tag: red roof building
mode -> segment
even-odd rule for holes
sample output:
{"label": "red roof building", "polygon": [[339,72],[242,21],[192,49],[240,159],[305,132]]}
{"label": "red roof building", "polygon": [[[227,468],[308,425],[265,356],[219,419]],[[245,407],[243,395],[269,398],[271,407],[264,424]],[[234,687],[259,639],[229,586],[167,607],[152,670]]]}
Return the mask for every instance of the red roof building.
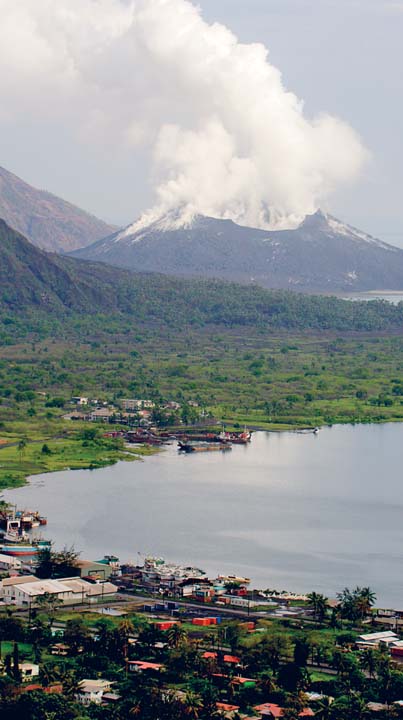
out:
{"label": "red roof building", "polygon": [[[270,703],[266,703],[254,707],[255,712],[257,712],[260,716],[261,720],[270,720],[283,717],[283,708],[276,704]],[[305,717],[314,717],[314,712],[309,708],[305,708],[298,716],[302,718]]]}

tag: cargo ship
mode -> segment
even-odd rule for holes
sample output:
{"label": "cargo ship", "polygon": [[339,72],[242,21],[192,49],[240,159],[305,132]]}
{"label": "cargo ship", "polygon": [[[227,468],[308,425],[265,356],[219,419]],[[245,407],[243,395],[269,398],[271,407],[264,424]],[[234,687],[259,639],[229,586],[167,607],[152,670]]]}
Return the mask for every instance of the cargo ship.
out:
{"label": "cargo ship", "polygon": [[164,444],[166,440],[151,432],[151,431],[140,429],[136,429],[138,430],[128,431],[126,434],[125,438],[128,443],[133,444],[145,444],[157,446]]}
{"label": "cargo ship", "polygon": [[0,554],[10,555],[16,557],[35,557],[44,549],[52,547],[50,541],[40,540],[30,542],[28,541],[22,540],[14,544],[8,543],[0,545]]}
{"label": "cargo ship", "polygon": [[230,443],[233,444],[246,444],[250,442],[253,434],[245,428],[244,431],[238,432],[239,431],[229,432],[223,431],[219,433],[206,432],[202,433],[177,433],[177,438],[186,442]]}
{"label": "cargo ship", "polygon": [[227,441],[236,444],[247,444],[251,442],[252,434],[250,431],[245,428],[243,432],[227,432],[223,431],[220,435],[221,440]]}
{"label": "cargo ship", "polygon": [[202,443],[198,444],[186,443],[178,441],[178,451],[186,453],[204,452],[219,451],[223,452],[227,451],[232,450],[231,444],[227,442],[223,442],[212,444]]}

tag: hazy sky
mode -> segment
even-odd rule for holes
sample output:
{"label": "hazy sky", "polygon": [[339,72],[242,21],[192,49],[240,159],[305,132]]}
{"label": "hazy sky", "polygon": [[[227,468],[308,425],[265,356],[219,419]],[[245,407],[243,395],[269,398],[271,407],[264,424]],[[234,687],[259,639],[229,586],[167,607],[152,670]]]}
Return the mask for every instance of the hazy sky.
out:
{"label": "hazy sky", "polygon": [[[198,0],[206,21],[224,23],[244,43],[261,42],[269,49],[269,62],[281,71],[285,87],[303,101],[305,118],[309,121],[323,113],[338,117],[353,128],[370,154],[358,179],[344,183],[327,201],[326,208],[342,219],[388,241],[403,244],[403,204],[401,200],[403,185],[403,0]],[[67,69],[56,55],[50,63],[46,49],[33,38],[37,30],[27,10],[33,0],[0,0],[0,16],[9,20],[0,31],[0,87],[3,104],[0,108],[0,164],[35,185],[47,189],[116,224],[127,224],[154,203],[150,145],[141,141],[145,127],[136,121],[143,111],[132,101],[117,111],[120,100],[113,95],[113,64],[120,62],[116,52],[101,69],[104,83],[110,78],[107,103],[94,107],[90,118],[89,108],[94,99],[81,90],[80,99],[72,90],[73,65]],[[173,72],[153,65],[156,87],[174,103],[180,98]],[[80,43],[80,56],[89,57],[88,46],[98,49],[88,30],[89,17],[84,17],[89,0],[82,0],[84,32],[75,20],[74,33]],[[129,50],[121,55],[129,81],[132,76],[139,87],[139,106],[146,96],[140,82],[142,75],[142,59],[137,50],[132,64],[128,63]],[[93,33],[110,32],[107,7],[118,0],[93,0],[105,10],[98,19]],[[64,38],[59,25],[52,26],[52,11],[35,18],[36,27],[44,23],[47,36]],[[120,142],[120,119],[132,116],[131,143]],[[21,52],[14,52],[13,36],[16,26],[27,50],[26,66],[22,67]],[[114,136],[99,131],[99,126],[108,124],[108,107],[114,115]],[[36,0],[31,6],[51,8],[54,0]],[[319,171],[316,157],[309,165],[310,178]],[[347,176],[354,174],[344,158],[340,172]],[[165,146],[161,152],[166,162],[171,162]],[[183,142],[176,139],[178,152],[183,152]],[[181,108],[178,116],[186,116],[187,109]],[[68,57],[68,42],[62,56]],[[357,150],[351,142],[351,157]],[[275,183],[277,178],[270,176],[267,182]],[[77,5],[77,0],[70,0],[71,6]],[[9,46],[4,40],[8,32]],[[340,154],[336,142],[335,153]]]}

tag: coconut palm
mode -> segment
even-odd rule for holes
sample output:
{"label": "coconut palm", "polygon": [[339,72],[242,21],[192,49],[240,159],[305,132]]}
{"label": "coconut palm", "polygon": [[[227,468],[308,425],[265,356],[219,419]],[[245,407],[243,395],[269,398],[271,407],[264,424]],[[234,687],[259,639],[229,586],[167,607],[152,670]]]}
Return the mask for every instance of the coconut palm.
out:
{"label": "coconut palm", "polygon": [[184,644],[187,639],[187,633],[183,625],[177,623],[170,628],[167,632],[167,636],[170,647],[177,648]]}
{"label": "coconut palm", "polygon": [[313,609],[314,614],[314,618],[322,623],[326,615],[328,607],[328,599],[322,594],[314,592],[307,595],[309,602]]}
{"label": "coconut palm", "polygon": [[333,699],[329,697],[325,697],[321,699],[314,717],[320,720],[329,720],[332,716],[332,705]]}
{"label": "coconut palm", "polygon": [[377,655],[376,651],[372,648],[365,648],[361,656],[361,665],[364,670],[368,671],[370,679],[374,677],[377,666]]}
{"label": "coconut palm", "polygon": [[203,706],[202,700],[200,696],[196,693],[190,691],[187,692],[183,702],[184,706],[184,715],[189,718],[193,720],[197,720],[199,718],[201,710]]}

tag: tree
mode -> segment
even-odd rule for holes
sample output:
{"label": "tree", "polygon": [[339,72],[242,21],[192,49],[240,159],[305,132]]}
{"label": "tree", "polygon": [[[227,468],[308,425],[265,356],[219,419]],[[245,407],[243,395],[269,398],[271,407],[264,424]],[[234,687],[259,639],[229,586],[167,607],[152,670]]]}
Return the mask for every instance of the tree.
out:
{"label": "tree", "polygon": [[37,597],[35,601],[38,610],[42,611],[48,618],[48,627],[50,631],[52,628],[58,608],[64,603],[57,595],[53,595],[47,592],[44,593],[44,594]]}
{"label": "tree", "polygon": [[72,653],[77,653],[86,642],[88,640],[90,633],[82,618],[73,618],[67,621],[64,633],[64,640],[69,646]]}
{"label": "tree", "polygon": [[25,450],[27,445],[27,441],[25,438],[21,438],[17,446],[19,454],[20,460],[21,463],[22,461],[23,455],[25,454]]}
{"label": "tree", "polygon": [[54,551],[52,544],[41,549],[38,555],[38,564],[36,570],[36,574],[38,578],[68,577],[76,573],[79,555],[72,545],[69,549],[65,546],[61,551]]}
{"label": "tree", "polygon": [[80,688],[81,684],[76,674],[73,670],[67,670],[62,677],[62,681],[63,693],[66,698],[72,699],[80,692]]}
{"label": "tree", "polygon": [[311,649],[311,646],[309,642],[306,638],[298,638],[295,643],[294,650],[294,663],[300,667],[307,665]]}
{"label": "tree", "polygon": [[319,593],[313,592],[308,595],[309,604],[312,606],[314,614],[314,618],[320,622],[323,622],[327,612],[328,608],[328,599],[323,595]]}
{"label": "tree", "polygon": [[178,648],[186,642],[187,638],[187,632],[181,624],[177,623],[169,629],[167,633],[168,641],[170,647]]}
{"label": "tree", "polygon": [[327,696],[321,699],[318,704],[317,710],[314,717],[318,720],[331,720],[332,716],[332,707],[333,699]]}
{"label": "tree", "polygon": [[188,691],[185,697],[183,702],[184,706],[184,714],[192,720],[196,720],[200,717],[200,713],[203,706],[202,698],[196,692]]}
{"label": "tree", "polygon": [[370,678],[373,678],[377,667],[377,655],[376,651],[372,648],[365,648],[362,653],[361,658],[361,665],[364,670],[368,671]]}
{"label": "tree", "polygon": [[346,587],[341,593],[337,594],[341,616],[352,621],[362,621],[369,613],[376,600],[376,594],[368,587],[358,587],[351,591]]}
{"label": "tree", "polygon": [[12,672],[12,676],[16,682],[21,682],[22,677],[19,665],[19,651],[18,644],[14,643],[13,649]]}

